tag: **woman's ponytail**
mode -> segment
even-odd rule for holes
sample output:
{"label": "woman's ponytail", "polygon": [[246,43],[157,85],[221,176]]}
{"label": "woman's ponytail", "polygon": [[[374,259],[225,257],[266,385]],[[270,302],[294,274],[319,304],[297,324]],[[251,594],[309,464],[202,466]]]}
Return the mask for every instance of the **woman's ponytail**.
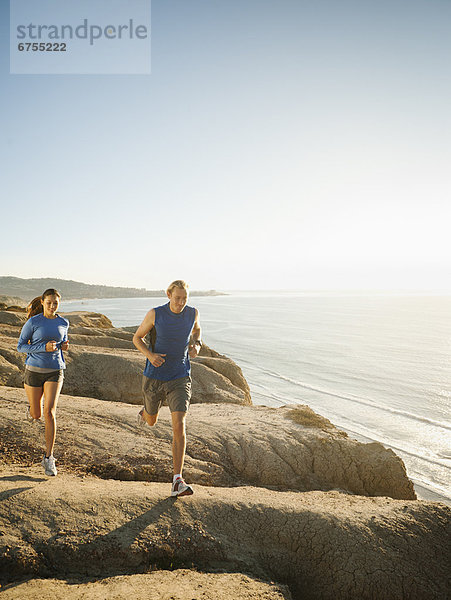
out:
{"label": "woman's ponytail", "polygon": [[34,316],[43,312],[43,306],[41,302],[41,296],[37,296],[39,297],[36,297],[28,304],[27,309],[27,317],[28,319]]}

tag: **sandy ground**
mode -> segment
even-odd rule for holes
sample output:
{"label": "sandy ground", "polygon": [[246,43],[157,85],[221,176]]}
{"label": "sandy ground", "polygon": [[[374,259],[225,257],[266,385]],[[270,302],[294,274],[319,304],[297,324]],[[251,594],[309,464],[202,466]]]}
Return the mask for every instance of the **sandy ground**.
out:
{"label": "sandy ground", "polygon": [[8,586],[3,589],[2,600],[118,600],[122,599],[141,600],[291,600],[291,594],[285,586],[260,581],[242,574],[218,573],[202,573],[185,569],[173,571],[158,571],[146,574],[113,577],[95,581],[89,580],[74,580],[36,579]]}
{"label": "sandy ground", "polygon": [[[312,598],[352,600],[406,598],[439,598],[446,579],[446,524],[450,521],[449,509],[441,504],[349,495],[338,492],[278,492],[250,486],[225,488],[196,485],[194,496],[176,499],[170,497],[170,483],[106,480],[90,475],[61,473],[56,477],[46,478],[39,463],[30,467],[3,465],[0,469],[0,574],[3,569],[3,583],[16,582],[2,598],[162,598],[183,600],[261,598],[291,598],[285,588],[274,586],[273,582],[289,583],[292,596],[297,600]],[[41,580],[20,584],[27,576]],[[400,590],[409,592],[402,597]]]}
{"label": "sandy ground", "polygon": [[[196,404],[191,407],[187,419],[187,445],[184,474],[189,483],[210,486],[250,485],[300,491],[337,489],[368,496],[388,496],[400,499],[415,499],[413,487],[406,474],[402,461],[390,450],[377,443],[363,444],[351,439],[307,407],[283,407],[276,409],[228,404]],[[55,453],[61,472],[89,472],[105,479],[136,480],[165,482],[172,480],[172,430],[168,407],[163,407],[156,427],[138,428],[136,418],[139,410],[135,405],[61,394],[57,414],[58,428]],[[27,403],[23,389],[2,386],[0,390],[0,462],[21,462],[27,464],[37,460],[43,449],[44,425],[42,421],[31,425],[25,418]]]}

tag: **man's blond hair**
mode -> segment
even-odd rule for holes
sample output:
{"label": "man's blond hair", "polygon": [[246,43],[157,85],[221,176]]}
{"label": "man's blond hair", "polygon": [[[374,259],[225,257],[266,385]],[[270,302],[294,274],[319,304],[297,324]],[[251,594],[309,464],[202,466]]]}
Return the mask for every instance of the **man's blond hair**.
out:
{"label": "man's blond hair", "polygon": [[184,289],[188,292],[189,287],[187,283],[185,281],[181,280],[175,280],[168,286],[167,291],[168,294],[172,294],[174,288]]}

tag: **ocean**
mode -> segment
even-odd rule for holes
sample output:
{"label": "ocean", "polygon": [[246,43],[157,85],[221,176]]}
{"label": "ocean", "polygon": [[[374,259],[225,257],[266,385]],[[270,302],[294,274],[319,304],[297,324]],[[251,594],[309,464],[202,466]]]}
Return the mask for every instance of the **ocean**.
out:
{"label": "ocean", "polygon": [[[274,407],[290,404],[306,404],[359,441],[377,441],[394,450],[404,461],[419,497],[451,503],[451,425],[450,410],[451,388],[451,296],[416,295],[272,292],[232,292],[226,296],[192,297],[188,303],[199,309],[204,341],[215,350],[230,357],[241,367],[250,387],[253,403]],[[116,327],[138,325],[149,309],[164,303],[165,298],[130,298],[61,302],[61,311],[83,310],[100,312],[108,316]]]}

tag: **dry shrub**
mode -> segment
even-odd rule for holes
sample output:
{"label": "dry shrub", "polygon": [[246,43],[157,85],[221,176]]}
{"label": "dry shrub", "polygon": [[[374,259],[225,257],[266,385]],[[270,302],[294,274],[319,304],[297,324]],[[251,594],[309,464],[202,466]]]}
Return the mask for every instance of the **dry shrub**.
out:
{"label": "dry shrub", "polygon": [[305,427],[321,429],[323,431],[333,431],[343,437],[347,437],[346,433],[337,429],[328,419],[316,413],[307,405],[299,405],[289,411],[288,416],[292,421]]}

